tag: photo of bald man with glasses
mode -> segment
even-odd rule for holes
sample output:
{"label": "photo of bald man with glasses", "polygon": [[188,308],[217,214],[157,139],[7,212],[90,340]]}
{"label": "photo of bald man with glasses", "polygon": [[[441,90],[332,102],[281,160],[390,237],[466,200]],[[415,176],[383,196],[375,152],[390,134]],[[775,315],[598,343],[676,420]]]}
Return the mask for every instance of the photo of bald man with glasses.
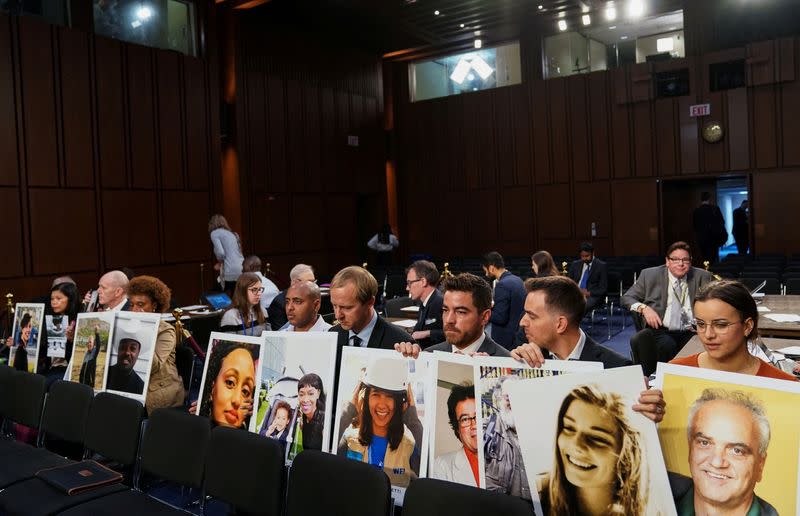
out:
{"label": "photo of bald man with glasses", "polygon": [[433,469],[433,477],[439,479],[476,487],[479,485],[477,437],[477,419],[474,384],[469,383],[455,384],[451,389],[447,402],[447,409],[449,420],[449,424],[462,446],[456,450],[442,455],[436,458]]}
{"label": "photo of bald man with glasses", "polygon": [[678,241],[668,247],[664,265],[642,270],[637,280],[621,298],[621,305],[642,316],[644,328],[640,332],[650,332],[657,348],[658,361],[667,362],[676,356],[680,350],[691,338],[694,334],[691,330],[691,322],[693,318],[692,305],[699,288],[713,280],[712,273],[692,266],[691,248],[686,242]]}

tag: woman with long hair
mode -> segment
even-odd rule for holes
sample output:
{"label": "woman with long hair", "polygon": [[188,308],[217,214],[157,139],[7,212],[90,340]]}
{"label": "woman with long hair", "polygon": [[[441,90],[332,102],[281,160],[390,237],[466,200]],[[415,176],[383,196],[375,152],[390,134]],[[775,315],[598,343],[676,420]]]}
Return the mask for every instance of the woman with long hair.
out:
{"label": "woman with long hair", "polygon": [[532,271],[535,277],[558,276],[559,272],[550,253],[544,249],[533,254],[531,258],[532,264]]}
{"label": "woman with long hair", "polygon": [[316,373],[306,373],[298,382],[298,420],[302,430],[303,449],[322,450],[323,430],[326,406],[326,396],[321,378]]}
{"label": "woman with long hair", "polygon": [[644,514],[648,493],[647,481],[643,478],[641,442],[640,433],[629,424],[621,397],[616,394],[604,392],[596,385],[585,385],[574,388],[564,399],[558,412],[554,466],[548,477],[542,478],[539,487],[541,503],[544,513],[551,516],[570,514],[601,516],[613,514],[632,516]]}
{"label": "woman with long hair", "polygon": [[779,369],[753,355],[750,350],[755,351],[757,346],[759,313],[755,302],[748,288],[736,280],[721,280],[706,284],[698,291],[693,304],[694,326],[705,351],[673,360],[669,363],[792,381],[798,381],[794,376]]}
{"label": "woman with long hair", "polygon": [[[176,365],[176,349],[177,341],[175,327],[162,319],[159,324],[158,334],[151,367],[151,371],[146,398],[146,406],[149,413],[158,408],[180,407],[184,402],[186,393]],[[127,295],[133,312],[165,313],[169,311],[171,291],[160,279],[150,276],[137,276],[128,282]]]}
{"label": "woman with long hair", "polygon": [[238,278],[241,273],[244,259],[241,248],[241,243],[238,235],[232,231],[225,217],[220,214],[215,214],[209,219],[208,229],[216,261],[214,268],[219,274],[220,283],[224,291],[230,293],[233,289]]}
{"label": "woman with long hair", "polygon": [[252,410],[256,386],[256,374],[258,346],[239,342],[219,341],[210,354],[200,405],[199,415],[210,418],[213,425],[247,429]]}
{"label": "woman with long hair", "polygon": [[236,283],[231,306],[223,315],[220,322],[221,331],[251,336],[260,336],[263,330],[268,332],[271,328],[260,302],[261,296],[264,291],[260,278],[255,273],[242,273]]}
{"label": "woman with long hair", "polygon": [[413,434],[404,422],[404,415],[408,408],[411,397],[408,388],[408,367],[405,360],[391,358],[381,358],[373,361],[368,367],[364,378],[357,390],[357,399],[356,415],[344,432],[338,444],[338,455],[371,464],[384,470],[390,478],[392,485],[405,487],[416,477],[419,470],[419,451]]}
{"label": "woman with long hair", "polygon": [[49,384],[63,378],[69,364],[72,354],[75,324],[80,307],[80,298],[78,290],[74,283],[60,283],[53,286],[50,291],[50,302],[45,308],[45,322],[48,326],[48,331],[44,332],[44,341],[41,346],[42,350],[46,350],[49,344],[47,340],[49,333],[54,332],[55,328],[51,328],[50,325],[60,327],[66,339],[64,357],[44,357],[45,368],[43,370]]}

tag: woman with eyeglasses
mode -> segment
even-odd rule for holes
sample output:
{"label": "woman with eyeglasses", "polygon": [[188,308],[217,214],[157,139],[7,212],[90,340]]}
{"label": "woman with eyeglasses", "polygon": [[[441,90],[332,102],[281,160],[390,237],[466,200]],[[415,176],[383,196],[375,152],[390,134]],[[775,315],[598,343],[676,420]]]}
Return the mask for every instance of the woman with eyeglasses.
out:
{"label": "woman with eyeglasses", "polygon": [[263,331],[270,331],[271,327],[260,303],[261,296],[264,291],[260,278],[254,273],[242,273],[236,282],[231,306],[223,315],[220,322],[220,330],[229,333],[234,333],[251,336],[260,336]]}
{"label": "woman with eyeglasses", "polygon": [[693,303],[694,326],[704,348],[704,352],[673,360],[669,363],[675,364],[794,381],[795,377],[761,360],[748,351],[748,340],[758,338],[758,312],[756,304],[750,292],[742,283],[732,280],[722,280],[709,283],[699,290]]}

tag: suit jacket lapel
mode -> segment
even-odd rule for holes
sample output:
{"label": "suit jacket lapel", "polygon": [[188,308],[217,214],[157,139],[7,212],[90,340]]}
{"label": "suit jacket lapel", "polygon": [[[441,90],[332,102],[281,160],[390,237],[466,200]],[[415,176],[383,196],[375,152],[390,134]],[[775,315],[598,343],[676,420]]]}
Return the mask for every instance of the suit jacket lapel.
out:
{"label": "suit jacket lapel", "polygon": [[383,321],[380,316],[378,316],[376,322],[369,340],[367,344],[367,348],[380,348],[380,342],[382,342],[385,330]]}

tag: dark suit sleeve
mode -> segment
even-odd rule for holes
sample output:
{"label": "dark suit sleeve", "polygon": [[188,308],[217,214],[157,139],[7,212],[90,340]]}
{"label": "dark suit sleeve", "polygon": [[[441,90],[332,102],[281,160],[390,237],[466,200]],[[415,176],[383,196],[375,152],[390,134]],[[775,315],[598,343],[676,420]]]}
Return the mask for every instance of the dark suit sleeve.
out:
{"label": "dark suit sleeve", "polygon": [[271,327],[277,330],[279,329],[288,322],[285,312],[285,292],[280,292],[273,300],[270,304],[267,310],[267,316],[270,323]]}
{"label": "dark suit sleeve", "polygon": [[646,290],[645,279],[646,278],[645,274],[640,274],[636,281],[624,294],[621,299],[621,303],[626,309],[630,309],[633,304],[644,302]]}
{"label": "dark suit sleeve", "polygon": [[495,287],[494,298],[494,304],[492,308],[491,316],[489,323],[501,326],[505,326],[509,323],[511,295],[509,288],[502,282],[498,281]]}
{"label": "dark suit sleeve", "polygon": [[592,296],[597,297],[601,297],[605,296],[608,290],[608,279],[607,268],[606,264],[602,263],[597,263],[596,265],[597,269],[596,274],[597,278],[597,282],[589,289]]}
{"label": "dark suit sleeve", "polygon": [[430,329],[430,334],[429,341],[433,343],[438,343],[445,340],[445,335],[443,329],[442,313],[443,307],[443,299],[438,295],[435,300],[432,298],[429,309],[426,314],[430,318],[436,318],[436,323],[434,323]]}

